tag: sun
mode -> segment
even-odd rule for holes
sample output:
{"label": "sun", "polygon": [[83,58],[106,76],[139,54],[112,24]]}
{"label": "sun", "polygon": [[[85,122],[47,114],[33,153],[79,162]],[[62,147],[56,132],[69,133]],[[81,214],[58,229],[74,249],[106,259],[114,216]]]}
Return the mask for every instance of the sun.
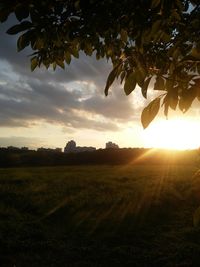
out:
{"label": "sun", "polygon": [[161,120],[154,123],[147,128],[144,132],[143,136],[146,148],[147,147],[173,149],[183,150],[186,149],[194,149],[200,147],[200,121],[195,119],[187,118],[182,119],[178,118],[173,118],[168,120]]}

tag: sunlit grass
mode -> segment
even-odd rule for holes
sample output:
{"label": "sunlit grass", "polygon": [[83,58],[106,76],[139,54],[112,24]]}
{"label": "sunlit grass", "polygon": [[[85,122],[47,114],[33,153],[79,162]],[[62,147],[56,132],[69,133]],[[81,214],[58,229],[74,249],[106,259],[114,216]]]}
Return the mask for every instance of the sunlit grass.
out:
{"label": "sunlit grass", "polygon": [[0,248],[2,252],[0,259],[4,264],[0,266],[67,266],[80,266],[170,266],[180,265],[184,263],[189,264],[191,256],[194,262],[199,262],[200,242],[198,237],[200,233],[199,228],[193,228],[192,216],[195,210],[200,204],[200,177],[195,166],[189,165],[131,165],[123,166],[87,166],[39,168],[0,169],[0,195],[1,199],[0,210],[1,219],[0,224]]}

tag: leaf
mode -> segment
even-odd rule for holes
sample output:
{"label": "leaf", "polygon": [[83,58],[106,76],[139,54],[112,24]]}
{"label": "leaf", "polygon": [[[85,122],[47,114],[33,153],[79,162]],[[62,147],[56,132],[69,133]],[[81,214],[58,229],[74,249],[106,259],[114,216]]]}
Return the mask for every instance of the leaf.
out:
{"label": "leaf", "polygon": [[65,68],[64,62],[60,59],[56,58],[56,64],[59,65],[62,69],[66,69]]}
{"label": "leaf", "polygon": [[124,71],[122,71],[120,77],[120,83],[122,84],[123,81],[125,77],[126,72]]}
{"label": "leaf", "polygon": [[[120,64],[117,69],[116,76],[117,80],[119,77],[123,71],[123,64]],[[120,78],[121,78],[121,77],[120,76]]]}
{"label": "leaf", "polygon": [[167,91],[169,92],[173,92],[174,81],[171,79],[167,79],[166,82],[165,86]]}
{"label": "leaf", "polygon": [[54,63],[53,61],[53,70],[55,71],[56,70],[56,66],[57,66],[55,61]]}
{"label": "leaf", "polygon": [[147,79],[144,83],[141,88],[142,96],[143,94],[144,98],[147,98],[147,91],[151,78],[150,76],[148,79],[147,77]]}
{"label": "leaf", "polygon": [[199,226],[200,220],[200,207],[198,207],[195,211],[193,215],[193,223],[194,227],[195,227]]}
{"label": "leaf", "polygon": [[20,32],[21,32],[21,28],[19,23],[18,25],[16,25],[12,27],[7,30],[7,33],[13,35],[11,34],[16,34]]}
{"label": "leaf", "polygon": [[34,49],[41,50],[43,47],[44,49],[44,42],[45,44],[44,40],[45,39],[43,39],[39,36],[35,41],[34,45]]}
{"label": "leaf", "polygon": [[28,17],[29,15],[29,11],[28,6],[19,4],[16,6],[15,12],[16,18],[20,21]]}
{"label": "leaf", "polygon": [[104,90],[104,92],[106,96],[108,95],[108,91],[110,87],[114,81],[116,77],[117,73],[117,68],[119,67],[119,63],[118,65],[114,67],[112,71],[110,73],[107,79],[106,86]]}
{"label": "leaf", "polygon": [[127,31],[123,29],[122,29],[120,33],[121,37],[121,40],[126,43],[128,38]]}
{"label": "leaf", "polygon": [[125,81],[124,88],[125,94],[128,95],[135,89],[136,84],[135,73],[131,72],[133,73],[129,74]]}
{"label": "leaf", "polygon": [[171,109],[176,110],[176,109],[178,102],[178,96],[171,96],[169,101],[169,105]]}
{"label": "leaf", "polygon": [[173,16],[175,20],[180,21],[181,20],[181,16],[179,14],[176,10],[173,10],[172,15]]}
{"label": "leaf", "polygon": [[100,54],[98,53],[96,53],[96,59],[99,60],[100,58]]}
{"label": "leaf", "polygon": [[93,48],[91,44],[92,43],[86,43],[85,45],[85,49],[84,50],[86,54],[87,55],[91,56],[93,52]]}
{"label": "leaf", "polygon": [[169,107],[174,110],[176,110],[176,109],[178,102],[178,95],[173,94],[173,95],[168,93],[164,98],[162,106],[163,104],[164,106],[164,114],[167,118],[168,117],[168,113]]}
{"label": "leaf", "polygon": [[136,81],[140,87],[142,87],[144,83],[144,81],[147,75],[144,64],[143,63],[136,59],[137,63],[137,66],[135,70],[135,75]]}
{"label": "leaf", "polygon": [[71,55],[67,50],[64,54],[64,57],[67,64],[69,65],[71,61]]}
{"label": "leaf", "polygon": [[196,59],[199,60],[200,58],[200,54],[196,47],[193,47],[190,55]]}
{"label": "leaf", "polygon": [[8,17],[9,13],[6,9],[1,9],[0,12],[0,21],[1,23],[6,21]]}
{"label": "leaf", "polygon": [[171,38],[170,34],[168,34],[165,32],[163,32],[160,37],[160,41],[161,40],[166,43],[168,43],[171,39]]}
{"label": "leaf", "polygon": [[55,4],[55,8],[54,9],[56,14],[61,14],[63,10],[63,4],[61,2],[57,1]]}
{"label": "leaf", "polygon": [[71,47],[70,50],[71,54],[76,58],[79,58],[79,52],[77,48],[78,47]]}
{"label": "leaf", "polygon": [[161,76],[157,76],[156,81],[154,85],[154,90],[164,90],[165,81],[164,80]]}
{"label": "leaf", "polygon": [[198,92],[199,88],[198,84],[198,80],[196,80],[196,83],[192,85],[189,89],[189,90],[184,91],[179,101],[179,106],[180,110],[184,113],[190,108],[195,98],[198,97]]}
{"label": "leaf", "polygon": [[190,108],[195,97],[193,97],[187,96],[189,97],[184,96],[186,97],[181,97],[179,101],[179,109],[184,113]]}
{"label": "leaf", "polygon": [[185,110],[185,100],[182,96],[179,101],[179,108],[183,113]]}
{"label": "leaf", "polygon": [[197,69],[199,76],[200,74],[200,63],[198,64],[197,65]]}
{"label": "leaf", "polygon": [[34,70],[38,65],[38,58],[36,56],[32,58],[31,61],[31,71],[35,71]]}
{"label": "leaf", "polygon": [[169,96],[166,94],[163,100],[162,107],[164,104],[164,114],[166,117],[167,118],[168,117],[169,103]]}
{"label": "leaf", "polygon": [[22,35],[18,38],[17,45],[18,52],[22,50],[27,46],[30,44],[29,35],[28,37],[27,33],[26,33]]}
{"label": "leaf", "polygon": [[196,96],[199,101],[200,101],[200,78],[194,80],[195,84],[193,85],[195,90],[196,90]]}
{"label": "leaf", "polygon": [[63,47],[59,47],[57,50],[57,57],[63,61],[64,61],[64,51]]}
{"label": "leaf", "polygon": [[74,6],[76,10],[79,10],[80,8],[80,0],[76,0],[78,1],[75,1]]}
{"label": "leaf", "polygon": [[151,37],[155,40],[157,36],[158,32],[161,27],[161,22],[163,21],[159,20],[156,20],[153,24],[151,30],[151,34],[150,32]]}
{"label": "leaf", "polygon": [[167,118],[168,118],[169,104],[167,101],[164,106],[164,114],[166,117]]}
{"label": "leaf", "polygon": [[153,9],[157,7],[160,3],[160,0],[152,0],[151,7]]}
{"label": "leaf", "polygon": [[50,61],[47,59],[48,60],[43,60],[43,64],[46,68],[47,69],[48,69],[50,65]]}
{"label": "leaf", "polygon": [[12,27],[7,30],[7,33],[11,35],[16,34],[22,31],[24,31],[30,28],[31,26],[32,28],[32,23],[28,21],[24,21],[20,24],[18,24]]}
{"label": "leaf", "polygon": [[36,22],[39,20],[40,16],[37,10],[35,9],[34,8],[34,7],[30,9],[30,15],[31,21]]}
{"label": "leaf", "polygon": [[158,113],[160,106],[160,98],[158,98],[160,97],[156,98],[148,104],[148,106],[144,108],[144,110],[142,112],[141,118],[141,122],[143,126],[144,129],[148,127],[148,126],[152,121]]}
{"label": "leaf", "polygon": [[181,0],[176,0],[176,5],[181,12],[184,8],[184,6]]}

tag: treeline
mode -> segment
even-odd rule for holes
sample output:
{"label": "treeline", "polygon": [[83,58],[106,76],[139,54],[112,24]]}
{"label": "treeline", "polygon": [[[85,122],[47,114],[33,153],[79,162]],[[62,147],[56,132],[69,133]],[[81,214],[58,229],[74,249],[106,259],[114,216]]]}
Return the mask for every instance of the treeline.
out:
{"label": "treeline", "polygon": [[0,149],[0,167],[6,168],[9,167],[44,166],[74,165],[105,164],[164,164],[168,163],[173,164],[193,164],[199,161],[199,151],[195,150],[185,151],[173,151],[159,150],[139,148],[125,148],[123,149],[101,149],[91,152],[69,153],[41,151],[25,150],[20,150]]}

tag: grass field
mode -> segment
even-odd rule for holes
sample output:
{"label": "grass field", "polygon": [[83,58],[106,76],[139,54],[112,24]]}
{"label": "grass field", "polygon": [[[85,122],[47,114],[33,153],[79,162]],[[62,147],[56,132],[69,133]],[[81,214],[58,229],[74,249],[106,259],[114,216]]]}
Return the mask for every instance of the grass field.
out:
{"label": "grass field", "polygon": [[193,216],[194,212],[200,204],[200,177],[195,174],[198,169],[194,166],[179,166],[175,165],[165,166],[131,165],[133,166],[84,166],[37,168],[0,169],[0,266],[25,267],[74,266],[133,266],[200,266],[200,226],[193,227]]}

